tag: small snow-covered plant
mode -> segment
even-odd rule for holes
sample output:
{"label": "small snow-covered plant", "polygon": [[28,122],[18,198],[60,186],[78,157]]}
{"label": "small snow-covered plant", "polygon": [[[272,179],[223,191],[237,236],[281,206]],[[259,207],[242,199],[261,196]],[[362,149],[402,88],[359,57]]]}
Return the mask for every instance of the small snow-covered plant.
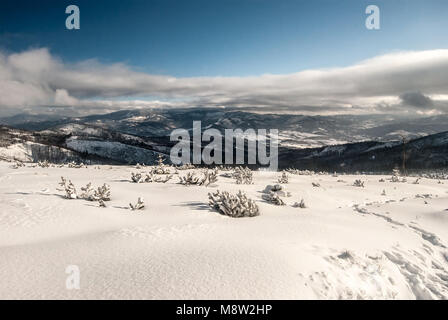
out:
{"label": "small snow-covered plant", "polygon": [[219,190],[215,193],[209,193],[209,205],[220,213],[227,216],[235,218],[246,217],[253,217],[259,215],[259,209],[256,203],[252,200],[248,198],[244,193],[240,191],[235,195],[229,194],[227,191],[221,192]]}
{"label": "small snow-covered plant", "polygon": [[50,163],[46,160],[42,161],[38,161],[37,165],[40,167],[45,168],[46,168],[50,167]]}
{"label": "small snow-covered plant", "polygon": [[364,182],[359,179],[356,179],[354,183],[353,182],[353,186],[358,187],[364,187]]}
{"label": "small snow-covered plant", "polygon": [[80,168],[85,167],[85,166],[82,162],[78,164],[77,164],[73,161],[69,163],[68,162],[68,167],[71,168]]}
{"label": "small snow-covered plant", "polygon": [[236,167],[233,173],[233,177],[236,179],[236,183],[239,184],[253,184],[253,175],[252,171],[248,168],[240,167]]}
{"label": "small snow-covered plant", "polygon": [[380,183],[384,183],[385,181],[382,177],[379,181]]}
{"label": "small snow-covered plant", "polygon": [[415,184],[419,184],[419,183],[421,179],[422,178],[418,178],[412,183]]}
{"label": "small snow-covered plant", "polygon": [[94,196],[94,189],[92,188],[92,184],[89,182],[85,187],[81,187],[82,192],[83,191],[80,197],[83,199],[90,201],[94,201],[96,200]]}
{"label": "small snow-covered plant", "polygon": [[110,201],[111,193],[110,186],[106,184],[103,184],[103,186],[96,188],[98,189],[94,191],[94,195],[93,196],[95,201]]}
{"label": "small snow-covered plant", "polygon": [[145,179],[143,177],[141,173],[137,173],[131,172],[131,178],[132,182],[137,183],[141,183],[145,182]]}
{"label": "small snow-covered plant", "polygon": [[294,208],[307,208],[306,204],[305,203],[303,197],[300,202],[295,202],[293,205]]}
{"label": "small snow-covered plant", "polygon": [[134,210],[139,210],[143,209],[145,205],[144,206],[144,202],[143,198],[139,197],[136,204],[134,204],[130,203],[129,206],[131,210],[136,211]]}
{"label": "small snow-covered plant", "polygon": [[156,167],[152,169],[151,173],[156,174],[170,174],[170,170],[164,163],[164,157],[160,154],[158,154],[157,166]]}
{"label": "small snow-covered plant", "polygon": [[179,176],[179,183],[187,186],[194,185],[198,185],[200,178],[201,177],[195,176],[197,175],[193,172],[188,172],[187,175],[183,176]]}
{"label": "small snow-covered plant", "polygon": [[390,181],[395,183],[400,182],[400,179],[399,178],[401,174],[400,175],[400,170],[398,168],[394,168],[392,172],[392,178],[391,176]]}
{"label": "small snow-covered plant", "polygon": [[218,170],[216,169],[213,170],[207,170],[203,173],[204,175],[203,179],[200,181],[200,185],[208,186],[218,181]]}
{"label": "small snow-covered plant", "polygon": [[381,194],[382,196],[386,196],[386,192],[384,188]]}
{"label": "small snow-covered plant", "polygon": [[24,163],[18,160],[13,164],[15,165],[12,165],[12,169],[17,169],[21,167],[24,167],[25,165]]}
{"label": "small snow-covered plant", "polygon": [[288,176],[286,172],[282,172],[282,174],[278,179],[278,183],[285,184],[287,184],[289,181]]}
{"label": "small snow-covered plant", "polygon": [[271,191],[268,193],[266,193],[262,195],[262,198],[268,202],[273,204],[276,205],[281,206],[285,205],[285,203],[280,197],[278,193]]}
{"label": "small snow-covered plant", "polygon": [[101,199],[98,200],[99,204],[99,207],[106,207],[106,206],[105,202]]}
{"label": "small snow-covered plant", "polygon": [[167,174],[166,175],[160,176],[152,176],[152,182],[161,183],[165,183],[172,179],[173,175]]}
{"label": "small snow-covered plant", "polygon": [[195,166],[193,164],[189,163],[188,163],[177,167],[178,170],[186,170],[195,169]]}
{"label": "small snow-covered plant", "polygon": [[321,186],[320,183],[318,183],[312,182],[312,186],[315,187],[320,187]]}
{"label": "small snow-covered plant", "polygon": [[67,184],[67,180],[63,177],[61,177],[61,181],[58,185],[62,186],[66,194],[65,193],[65,198],[68,199],[76,199],[78,198],[76,189],[72,182],[69,180]]}

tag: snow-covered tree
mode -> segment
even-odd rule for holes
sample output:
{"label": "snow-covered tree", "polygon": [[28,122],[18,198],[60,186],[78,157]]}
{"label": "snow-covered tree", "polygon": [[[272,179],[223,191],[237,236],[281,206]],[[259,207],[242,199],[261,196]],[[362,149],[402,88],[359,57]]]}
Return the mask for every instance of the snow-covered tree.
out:
{"label": "snow-covered tree", "polygon": [[76,199],[78,198],[76,189],[73,183],[69,180],[67,184],[67,180],[63,177],[61,177],[61,182],[58,184],[63,187],[63,191],[65,191],[65,198],[70,199]]}

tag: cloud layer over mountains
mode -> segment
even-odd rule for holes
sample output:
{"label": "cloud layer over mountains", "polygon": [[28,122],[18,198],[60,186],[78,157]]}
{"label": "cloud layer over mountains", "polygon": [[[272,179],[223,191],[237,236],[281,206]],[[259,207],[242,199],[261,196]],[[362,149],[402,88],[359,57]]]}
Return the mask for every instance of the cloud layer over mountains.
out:
{"label": "cloud layer over mountains", "polygon": [[290,108],[307,112],[330,113],[357,113],[406,111],[431,113],[448,111],[448,50],[438,50],[403,52],[398,52],[376,57],[347,67],[304,71],[281,75],[268,74],[248,77],[195,77],[183,78],[149,74],[137,71],[124,64],[102,64],[94,59],[73,64],[67,63],[52,55],[48,49],[42,48],[18,53],[8,54],[0,53],[0,110],[23,109],[42,106],[76,107],[86,111],[94,109],[105,109],[109,110],[138,107],[239,106],[249,107]]}

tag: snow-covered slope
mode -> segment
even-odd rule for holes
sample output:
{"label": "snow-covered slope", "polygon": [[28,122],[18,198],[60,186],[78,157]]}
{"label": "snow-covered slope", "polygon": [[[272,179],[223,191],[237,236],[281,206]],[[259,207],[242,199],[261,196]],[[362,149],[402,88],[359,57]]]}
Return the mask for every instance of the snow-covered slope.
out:
{"label": "snow-covered slope", "polygon": [[[417,185],[410,177],[407,182],[392,183],[384,176],[290,175],[286,187],[292,197],[284,197],[285,206],[276,206],[263,200],[261,191],[269,184],[276,184],[278,173],[254,172],[254,185],[236,185],[233,179],[220,176],[216,185],[208,187],[179,185],[175,178],[166,183],[130,183],[130,172],[149,170],[129,167],[91,166],[87,168],[11,168],[11,164],[0,162],[0,298],[63,299],[279,299],[341,299],[448,299],[448,181],[422,179]],[[208,207],[207,193],[218,189],[235,193],[241,189],[259,205],[261,215],[253,218],[230,218],[219,214]],[[100,208],[97,203],[80,200],[65,200],[57,189],[61,176],[71,179],[78,189],[89,182],[96,186],[106,183],[111,186],[112,196],[106,208]],[[80,290],[66,290],[67,266],[80,267]],[[127,209],[129,201],[135,203],[138,197],[145,197],[146,208],[138,212]],[[304,210],[291,205],[303,198],[307,206]],[[365,188],[352,186],[356,178],[365,182]],[[319,183],[320,187],[312,187],[311,182]]]}

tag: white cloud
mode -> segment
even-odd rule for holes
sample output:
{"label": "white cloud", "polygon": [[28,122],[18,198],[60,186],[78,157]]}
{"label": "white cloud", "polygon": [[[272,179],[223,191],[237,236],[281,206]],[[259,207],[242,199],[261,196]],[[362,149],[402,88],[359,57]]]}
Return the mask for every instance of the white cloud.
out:
{"label": "white cloud", "polygon": [[[350,112],[383,112],[399,108],[407,108],[406,102],[411,102],[413,110],[417,107],[414,99],[409,98],[427,97],[432,103],[433,108],[445,109],[445,103],[438,103],[436,99],[448,95],[448,50],[436,50],[409,52],[399,52],[372,58],[348,67],[316,70],[309,70],[283,75],[266,75],[246,77],[200,77],[178,78],[138,72],[123,64],[102,64],[93,59],[75,64],[68,64],[51,55],[47,48],[43,48],[9,55],[0,54],[0,107],[28,108],[35,106],[73,106],[99,109],[104,108],[190,106],[235,106],[258,107],[303,107],[308,110],[315,109],[320,112],[340,112],[346,109]],[[137,97],[156,97],[158,100],[138,98]],[[408,93],[421,93],[421,96],[413,95]]]}

